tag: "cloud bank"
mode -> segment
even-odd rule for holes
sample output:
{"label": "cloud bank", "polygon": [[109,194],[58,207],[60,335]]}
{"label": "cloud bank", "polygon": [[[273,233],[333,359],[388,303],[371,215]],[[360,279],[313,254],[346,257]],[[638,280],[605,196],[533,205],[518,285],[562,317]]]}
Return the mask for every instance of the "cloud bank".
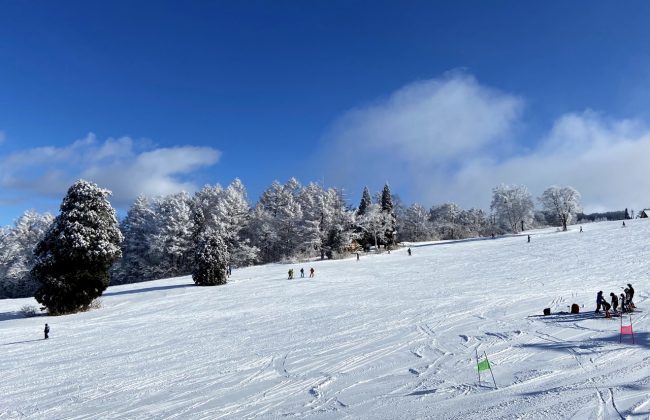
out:
{"label": "cloud bank", "polygon": [[128,206],[139,193],[152,196],[169,194],[183,190],[192,191],[197,188],[188,178],[194,171],[213,165],[218,162],[222,152],[212,148],[187,146],[168,148],[147,148],[128,137],[99,141],[93,133],[64,147],[39,147],[16,152],[0,159],[0,184],[5,190],[3,199],[8,199],[11,193],[61,198],[76,179],[83,178],[97,183],[101,186],[112,190],[113,194],[111,201],[118,206]]}
{"label": "cloud bank", "polygon": [[442,78],[418,82],[405,86],[382,101],[348,112],[338,120],[324,139],[322,153],[330,178],[341,185],[358,189],[361,183],[377,188],[388,180],[397,192],[404,192],[409,201],[417,201],[426,205],[454,201],[465,207],[489,208],[492,188],[501,183],[527,185],[530,191],[538,197],[549,185],[569,185],[581,191],[585,210],[595,211],[650,207],[650,179],[647,175],[646,163],[650,150],[650,130],[643,122],[634,120],[614,120],[590,110],[559,116],[541,138],[523,138],[520,128],[525,125],[523,98],[482,85],[472,76],[462,73],[451,73]]}

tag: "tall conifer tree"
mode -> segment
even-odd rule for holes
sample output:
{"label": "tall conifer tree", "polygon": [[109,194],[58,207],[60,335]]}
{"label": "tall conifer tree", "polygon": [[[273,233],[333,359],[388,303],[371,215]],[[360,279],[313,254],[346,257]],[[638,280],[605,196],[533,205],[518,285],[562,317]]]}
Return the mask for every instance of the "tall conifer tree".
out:
{"label": "tall conifer tree", "polygon": [[50,314],[64,314],[86,309],[94,299],[100,296],[109,284],[109,268],[121,255],[120,244],[123,238],[119,228],[115,212],[107,199],[111,192],[81,179],[70,187],[62,203],[59,214],[55,219],[43,239],[37,245],[34,251],[36,260],[32,273],[41,284],[35,295],[36,300],[47,308]]}

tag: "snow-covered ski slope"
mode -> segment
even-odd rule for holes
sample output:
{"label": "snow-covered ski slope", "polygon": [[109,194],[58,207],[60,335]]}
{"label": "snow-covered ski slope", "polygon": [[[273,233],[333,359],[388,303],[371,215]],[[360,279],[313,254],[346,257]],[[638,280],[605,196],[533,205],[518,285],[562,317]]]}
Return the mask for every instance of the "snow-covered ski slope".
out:
{"label": "snow-covered ski slope", "polygon": [[[586,224],[582,234],[575,225],[569,232],[533,231],[531,244],[523,236],[416,246],[410,258],[404,250],[356,259],[288,265],[271,265],[235,270],[228,286],[196,288],[188,277],[113,287],[104,292],[103,308],[71,316],[24,318],[13,312],[33,299],[0,300],[0,418],[75,419],[121,418],[136,419],[237,419],[290,417],[391,419],[434,418],[446,419],[545,418],[609,419],[650,417],[650,300],[650,221],[636,220],[623,229],[620,222]],[[619,320],[594,316],[596,291],[620,293],[628,281],[635,285],[638,310],[633,316],[636,344],[627,336],[619,344]],[[484,383],[478,384],[475,351],[488,353],[498,387],[494,390],[489,372],[483,372]],[[285,274],[291,266],[298,273],[300,266],[316,268],[316,277],[288,281]],[[563,314],[573,302],[584,306],[580,315]],[[41,340],[44,322],[51,324],[51,340]],[[543,308],[550,307],[555,314],[542,318]]]}

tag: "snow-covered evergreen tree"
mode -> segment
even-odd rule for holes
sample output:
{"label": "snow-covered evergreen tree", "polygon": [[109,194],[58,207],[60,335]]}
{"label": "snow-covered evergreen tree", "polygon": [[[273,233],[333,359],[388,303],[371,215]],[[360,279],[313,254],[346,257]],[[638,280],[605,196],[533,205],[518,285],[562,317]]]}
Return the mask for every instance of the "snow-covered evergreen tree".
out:
{"label": "snow-covered evergreen tree", "polygon": [[533,220],[534,208],[532,197],[526,186],[520,185],[510,186],[501,184],[493,189],[493,199],[491,204],[491,208],[494,212],[500,224],[514,233],[518,233],[522,229],[522,225],[529,226]]}
{"label": "snow-covered evergreen tree", "polygon": [[61,206],[60,213],[54,220],[44,237],[35,248],[36,259],[32,274],[41,284],[35,295],[36,300],[45,306],[51,314],[73,313],[88,307],[94,299],[100,296],[109,284],[109,268],[121,255],[120,244],[123,238],[119,228],[115,212],[107,199],[111,192],[81,179],[69,188]]}
{"label": "snow-covered evergreen tree", "polygon": [[216,232],[209,229],[201,233],[198,242],[195,255],[194,268],[192,274],[193,281],[198,285],[205,286],[219,285],[226,284],[227,280],[227,271],[229,263],[229,256],[226,244]]}
{"label": "snow-covered evergreen tree", "polygon": [[217,208],[216,216],[218,219],[220,227],[220,233],[225,242],[229,252],[230,259],[230,263],[237,267],[242,267],[254,263],[257,259],[259,253],[259,249],[251,244],[251,240],[245,236],[249,228],[251,215],[251,209],[247,197],[246,190],[243,184],[239,179],[235,179],[222,193],[222,198]]}
{"label": "snow-covered evergreen tree", "polygon": [[33,250],[37,243],[42,240],[54,217],[49,214],[42,215],[30,210],[25,212],[15,223],[13,228],[4,230],[0,235],[0,298],[19,298],[33,296],[40,284],[29,274],[34,265],[34,255]]}
{"label": "snow-covered evergreen tree", "polygon": [[385,184],[382,192],[381,201],[381,207],[384,214],[385,225],[384,241],[386,245],[390,246],[396,244],[397,228],[397,222],[393,204],[393,200],[389,186]]}
{"label": "snow-covered evergreen tree", "polygon": [[156,199],[153,206],[155,223],[154,230],[155,234],[152,243],[152,253],[157,261],[158,277],[183,275],[191,273],[193,264],[194,246],[193,236],[195,231],[195,225],[192,216],[190,196],[185,192],[181,192]]}
{"label": "snow-covered evergreen tree", "polygon": [[325,190],[319,185],[313,183],[302,189],[300,196],[300,201],[303,212],[303,244],[308,254],[313,254],[314,251],[322,257],[332,258],[335,253],[342,253],[344,249],[350,245],[354,234],[354,214],[346,208],[341,192],[333,188]]}
{"label": "snow-covered evergreen tree", "polygon": [[365,186],[363,191],[359,206],[358,207],[357,211],[357,215],[361,216],[365,214],[368,207],[372,204],[372,200],[367,186]]}
{"label": "snow-covered evergreen tree", "polygon": [[154,212],[149,201],[145,196],[141,195],[135,200],[121,224],[120,229],[124,237],[122,244],[122,258],[116,263],[112,272],[111,283],[116,284],[132,283],[155,279],[160,273],[158,266],[159,262],[152,250],[152,246],[156,239],[156,224]]}
{"label": "snow-covered evergreen tree", "polygon": [[301,188],[300,184],[295,178],[291,179],[283,185],[275,181],[262,195],[252,216],[257,219],[251,223],[251,229],[249,233],[253,245],[260,249],[260,257],[263,262],[277,261],[295,256],[304,249],[303,226],[303,212],[298,197]]}
{"label": "snow-covered evergreen tree", "polygon": [[368,219],[366,216],[368,210],[373,203],[367,186],[364,188],[360,202],[356,212],[357,225],[355,230],[358,237],[358,241],[365,249],[369,249],[371,245],[375,245],[374,236],[369,233],[367,229]]}

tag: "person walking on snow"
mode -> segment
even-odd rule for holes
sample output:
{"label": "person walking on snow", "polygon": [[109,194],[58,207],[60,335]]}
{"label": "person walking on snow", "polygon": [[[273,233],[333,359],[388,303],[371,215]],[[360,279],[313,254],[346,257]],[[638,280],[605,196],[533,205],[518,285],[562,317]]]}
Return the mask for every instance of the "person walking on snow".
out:
{"label": "person walking on snow", "polygon": [[583,229],[581,225],[580,227],[580,233],[584,232],[583,231]]}
{"label": "person walking on snow", "polygon": [[48,324],[46,322],[44,329],[44,339],[48,339],[49,337],[50,328]]}
{"label": "person walking on snow", "polygon": [[304,278],[304,268],[301,267],[300,272],[301,278]]}
{"label": "person walking on snow", "polygon": [[618,305],[619,301],[618,298],[614,292],[610,293],[611,301],[611,306],[614,313],[617,313]]}
{"label": "person walking on snow", "polygon": [[411,248],[407,248],[409,249],[407,251],[409,256],[413,255],[412,254]]}
{"label": "person walking on snow", "polygon": [[288,272],[288,279],[293,279],[293,269],[289,269]]}
{"label": "person walking on snow", "polygon": [[604,292],[600,291],[597,294],[597,299],[596,304],[597,302],[597,307],[595,311],[595,313],[599,313],[601,308],[601,306],[603,303],[604,302],[603,293]]}
{"label": "person walking on snow", "polygon": [[625,221],[622,222],[622,227],[626,227]]}
{"label": "person walking on snow", "polygon": [[528,243],[532,242],[531,241],[531,237],[532,236],[528,235]]}
{"label": "person walking on snow", "polygon": [[310,276],[308,277],[312,278],[314,277],[314,273],[315,271],[313,267],[311,267],[310,270]]}

